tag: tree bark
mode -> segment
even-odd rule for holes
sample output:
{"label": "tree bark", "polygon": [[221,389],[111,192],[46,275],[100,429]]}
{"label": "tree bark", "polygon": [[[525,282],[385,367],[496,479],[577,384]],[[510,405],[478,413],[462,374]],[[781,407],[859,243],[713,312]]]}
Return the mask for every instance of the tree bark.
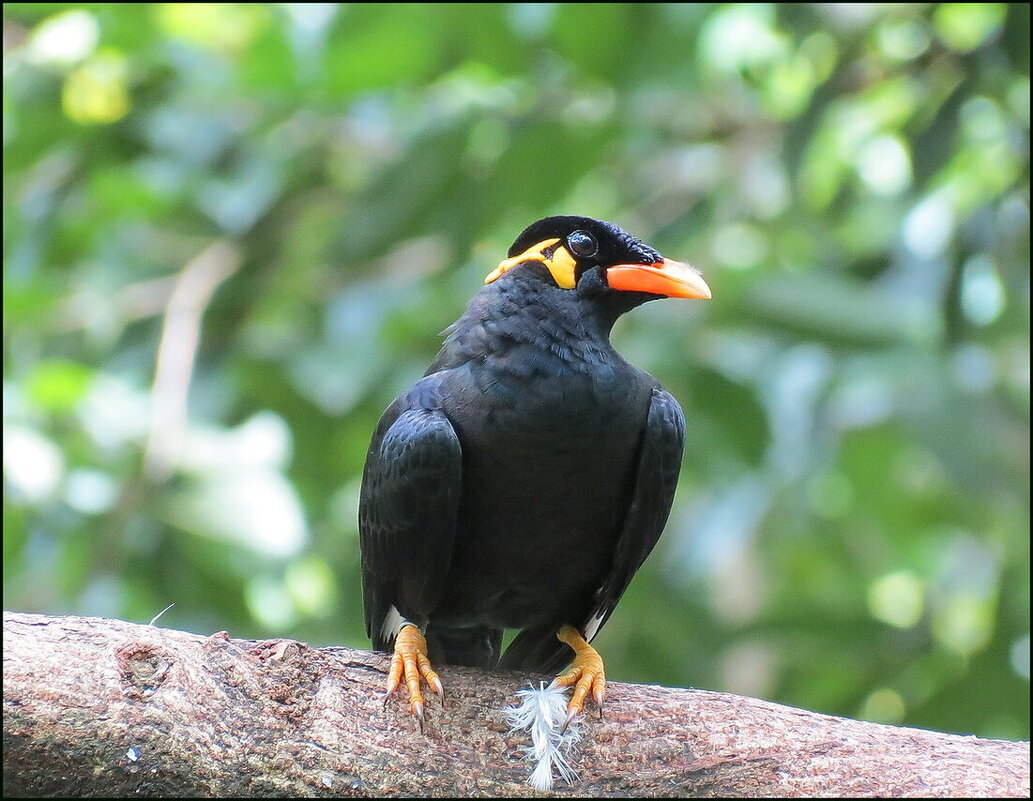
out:
{"label": "tree bark", "polygon": [[[235,640],[222,632],[209,636],[97,618],[51,617],[4,612],[4,795],[169,796],[338,795],[528,796],[536,793],[525,783],[532,766],[521,758],[525,735],[510,733],[502,711],[532,676],[438,665],[447,696],[444,708],[431,699],[422,735],[401,698],[381,705],[388,659],[384,654],[340,648],[314,649],[297,642]],[[1030,744],[990,740],[847,720],[723,693],[610,683],[604,721],[590,714],[574,764],[582,778],[572,786],[557,784],[559,795],[706,796],[1028,796],[1030,789]]]}

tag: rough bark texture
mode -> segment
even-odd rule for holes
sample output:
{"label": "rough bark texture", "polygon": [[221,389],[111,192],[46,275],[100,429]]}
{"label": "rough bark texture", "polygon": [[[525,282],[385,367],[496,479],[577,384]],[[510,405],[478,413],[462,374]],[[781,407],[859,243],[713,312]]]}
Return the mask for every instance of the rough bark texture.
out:
{"label": "rough bark texture", "polygon": [[[125,796],[352,795],[527,796],[530,767],[520,757],[525,738],[509,734],[502,711],[531,677],[444,666],[440,671],[448,696],[444,709],[431,700],[426,732],[421,734],[400,699],[383,708],[380,701],[388,661],[385,655],[342,648],[313,649],[295,641],[235,641],[222,632],[208,637],[112,620],[4,613],[4,793],[10,796],[68,795]],[[705,796],[1027,796],[1030,789],[1030,744],[988,740],[846,720],[723,693],[613,683],[608,686],[606,719],[590,718],[576,763],[582,781],[557,787],[560,795]]]}

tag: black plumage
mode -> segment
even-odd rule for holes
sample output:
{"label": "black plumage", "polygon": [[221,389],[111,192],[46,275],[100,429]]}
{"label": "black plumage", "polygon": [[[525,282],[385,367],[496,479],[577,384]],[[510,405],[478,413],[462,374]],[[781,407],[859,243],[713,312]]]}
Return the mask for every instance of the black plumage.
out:
{"label": "black plumage", "polygon": [[[359,510],[366,627],[376,649],[391,651],[400,625],[410,621],[425,633],[431,662],[553,671],[570,661],[571,650],[555,636],[561,625],[573,625],[589,642],[608,617],[661,533],[671,508],[685,436],[682,409],[652,376],[626,362],[609,344],[610,329],[621,314],[658,296],[656,278],[690,287],[681,297],[710,297],[705,283],[683,265],[672,263],[615,225],[583,217],[551,217],[533,224],[516,240],[505,261],[450,328],[438,356],[425,375],[387,408],[372,438],[364,471]],[[504,629],[521,629],[504,654],[499,653]]]}

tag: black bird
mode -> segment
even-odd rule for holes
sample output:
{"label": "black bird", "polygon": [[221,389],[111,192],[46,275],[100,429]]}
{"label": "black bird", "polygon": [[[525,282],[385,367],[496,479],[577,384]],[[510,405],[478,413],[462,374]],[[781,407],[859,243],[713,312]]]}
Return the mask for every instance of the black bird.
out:
{"label": "black bird", "polygon": [[[376,649],[394,653],[385,700],[405,681],[412,712],[424,720],[423,680],[440,695],[443,691],[433,663],[555,672],[574,657],[573,666],[556,681],[576,688],[567,710],[570,717],[580,712],[589,692],[601,705],[605,684],[602,660],[589,643],[609,617],[634,574],[658,540],[670,512],[684,441],[684,417],[678,404],[652,376],[626,362],[610,345],[609,333],[619,315],[659,297],[710,298],[709,287],[692,267],[668,259],[612,223],[579,216],[554,216],[526,228],[447,334],[440,352],[426,374],[387,408],[373,435],[362,478],[359,519],[366,630]],[[503,655],[501,647],[504,629],[521,629]]]}

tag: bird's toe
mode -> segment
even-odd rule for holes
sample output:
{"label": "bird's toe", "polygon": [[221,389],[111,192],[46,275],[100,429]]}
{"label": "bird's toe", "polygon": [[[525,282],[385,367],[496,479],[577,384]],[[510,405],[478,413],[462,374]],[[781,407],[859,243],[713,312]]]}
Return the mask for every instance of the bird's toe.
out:
{"label": "bird's toe", "polygon": [[411,713],[418,719],[421,731],[423,730],[426,703],[422,688],[424,682],[444,700],[443,686],[429,659],[426,641],[423,635],[415,625],[407,625],[402,627],[396,638],[391,663],[388,674],[384,699],[385,704],[404,682],[408,693],[408,699]]}
{"label": "bird's toe", "polygon": [[582,712],[587,698],[590,694],[598,706],[601,716],[606,684],[604,665],[600,655],[572,626],[564,625],[557,634],[557,638],[569,645],[575,652],[575,657],[570,669],[556,677],[553,683],[556,686],[574,686],[574,691],[567,708],[568,712],[567,723]]}

